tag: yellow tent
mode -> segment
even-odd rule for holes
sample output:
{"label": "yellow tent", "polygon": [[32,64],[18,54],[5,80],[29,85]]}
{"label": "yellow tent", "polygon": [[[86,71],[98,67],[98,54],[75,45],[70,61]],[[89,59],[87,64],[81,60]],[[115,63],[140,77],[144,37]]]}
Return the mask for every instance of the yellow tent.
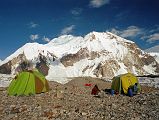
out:
{"label": "yellow tent", "polygon": [[121,93],[122,91],[126,94],[128,94],[128,88],[130,88],[136,84],[134,83],[138,83],[137,86],[138,89],[137,92],[141,91],[141,89],[140,85],[138,81],[138,78],[134,75],[130,73],[126,73],[126,74],[121,75],[113,78],[112,81],[113,79],[111,89],[116,91],[117,92]]}

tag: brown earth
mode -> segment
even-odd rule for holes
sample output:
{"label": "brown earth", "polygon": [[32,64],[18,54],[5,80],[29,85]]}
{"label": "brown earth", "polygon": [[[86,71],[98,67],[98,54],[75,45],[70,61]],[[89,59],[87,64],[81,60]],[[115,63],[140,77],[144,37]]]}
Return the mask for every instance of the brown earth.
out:
{"label": "brown earth", "polygon": [[[125,95],[116,95],[112,96],[109,94],[102,91],[102,90],[110,88],[111,84],[110,82],[106,82],[99,79],[87,77],[82,78],[73,78],[73,80],[64,85],[54,82],[49,82],[50,87],[50,91],[46,93],[38,94],[30,96],[18,96],[20,97],[12,96],[8,96],[7,93],[6,88],[0,88],[0,119],[3,120],[49,120],[47,119],[56,120],[109,120],[113,119],[124,120],[159,120],[159,89],[157,89],[145,86],[142,86],[142,92],[139,94],[132,97],[129,97]],[[91,95],[91,90],[96,83],[102,92],[96,97]],[[93,85],[91,86],[85,86],[86,83]]]}

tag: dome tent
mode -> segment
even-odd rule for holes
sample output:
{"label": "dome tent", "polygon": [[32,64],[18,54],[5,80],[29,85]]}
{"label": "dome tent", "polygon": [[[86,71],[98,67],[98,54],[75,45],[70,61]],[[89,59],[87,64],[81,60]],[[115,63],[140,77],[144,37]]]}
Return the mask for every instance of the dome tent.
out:
{"label": "dome tent", "polygon": [[137,89],[138,87],[137,92],[140,92],[141,91],[141,87],[138,81],[138,78],[134,75],[130,73],[125,73],[127,74],[123,74],[119,76],[114,77],[112,80],[112,82],[111,89],[114,90],[119,93],[124,92],[122,93],[128,94],[128,89],[133,87],[135,84],[136,82],[137,84]]}
{"label": "dome tent", "polygon": [[36,71],[25,71],[21,72],[17,75],[16,76],[11,82],[8,88],[8,90],[7,90],[9,95],[18,95],[16,96],[23,95],[27,95],[36,94],[49,91],[49,86],[48,82],[45,78],[40,72]]}

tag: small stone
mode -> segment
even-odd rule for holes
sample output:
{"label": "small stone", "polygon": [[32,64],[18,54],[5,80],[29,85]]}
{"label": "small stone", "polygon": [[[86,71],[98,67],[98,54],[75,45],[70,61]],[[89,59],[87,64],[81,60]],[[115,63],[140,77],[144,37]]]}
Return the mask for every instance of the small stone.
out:
{"label": "small stone", "polygon": [[14,116],[15,118],[15,114],[9,114],[6,119],[11,120],[9,119],[13,119]]}
{"label": "small stone", "polygon": [[18,108],[13,109],[11,110],[11,114],[19,113],[20,112]]}
{"label": "small stone", "polygon": [[136,117],[132,120],[140,120],[140,118],[138,117]]}
{"label": "small stone", "polygon": [[79,108],[77,108],[76,107],[75,112],[79,112]]}
{"label": "small stone", "polygon": [[111,106],[113,109],[117,108],[117,105],[113,104],[111,104]]}
{"label": "small stone", "polygon": [[0,107],[0,112],[2,112],[4,110],[3,107]]}
{"label": "small stone", "polygon": [[82,116],[86,116],[87,114],[88,113],[82,112]]}

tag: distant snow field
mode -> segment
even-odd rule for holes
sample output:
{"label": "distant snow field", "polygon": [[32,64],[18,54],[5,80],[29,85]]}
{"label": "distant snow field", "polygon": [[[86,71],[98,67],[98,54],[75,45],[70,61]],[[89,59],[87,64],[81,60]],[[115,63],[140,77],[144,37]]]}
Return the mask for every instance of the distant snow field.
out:
{"label": "distant snow field", "polygon": [[152,78],[144,77],[140,77],[139,80],[140,84],[143,85],[152,87],[159,88],[159,78]]}
{"label": "distant snow field", "polygon": [[[152,87],[159,88],[159,78],[153,78],[143,77],[139,77],[139,81],[141,85],[144,85]],[[11,81],[14,77],[13,75],[0,74],[0,87],[8,87]],[[62,84],[66,84],[67,82],[71,81],[71,78],[61,77],[53,77],[55,78],[50,79],[52,78],[47,79],[50,81],[54,81]],[[110,80],[109,81],[110,83]]]}
{"label": "distant snow field", "polygon": [[0,74],[0,87],[5,87],[9,86],[10,83],[14,76],[12,75]]}

